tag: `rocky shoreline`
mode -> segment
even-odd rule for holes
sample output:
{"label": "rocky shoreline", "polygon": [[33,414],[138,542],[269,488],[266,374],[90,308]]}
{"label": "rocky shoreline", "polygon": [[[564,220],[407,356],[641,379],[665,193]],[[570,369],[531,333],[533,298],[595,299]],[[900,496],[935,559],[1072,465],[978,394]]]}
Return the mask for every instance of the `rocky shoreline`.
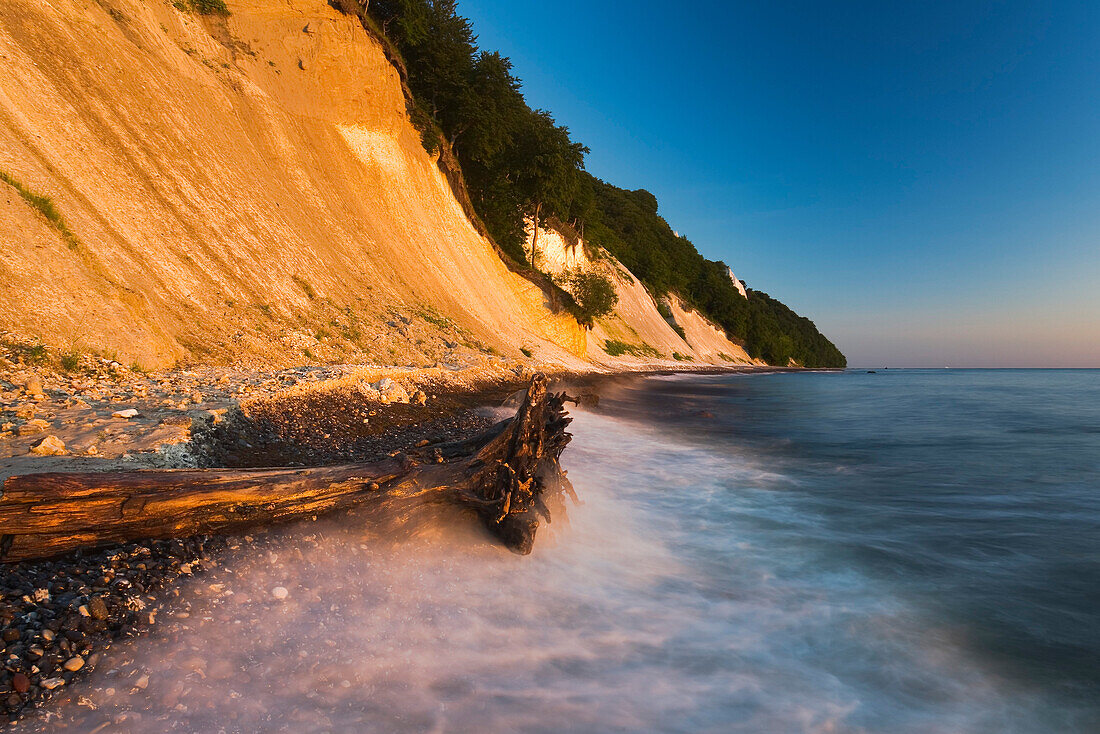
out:
{"label": "rocky shoreline", "polygon": [[[90,360],[69,374],[7,358],[0,365],[0,461],[0,480],[12,475],[48,471],[104,471],[185,466],[268,466],[321,465],[395,454],[428,443],[457,440],[484,430],[496,420],[480,406],[498,405],[524,382],[525,371],[501,367],[420,371],[415,378],[401,370],[342,366],[263,372],[208,368],[153,375],[137,372],[105,359]],[[95,668],[112,643],[155,629],[159,612],[178,602],[178,580],[203,573],[230,548],[254,550],[263,543],[258,533],[240,538],[209,536],[129,544],[47,560],[0,565],[0,713],[15,723]],[[119,685],[141,688],[149,682],[145,671],[120,672]],[[48,453],[37,448],[51,436],[62,449]]]}
{"label": "rocky shoreline", "polygon": [[[96,668],[106,650],[117,640],[135,636],[155,626],[159,612],[174,600],[169,591],[179,577],[202,573],[227,544],[225,537],[197,537],[188,539],[129,544],[90,553],[78,553],[55,560],[8,565],[0,577],[0,624],[5,656],[0,675],[0,710],[14,723],[29,710],[40,708],[56,693]],[[140,672],[124,682],[131,687],[143,688],[148,682]]]}

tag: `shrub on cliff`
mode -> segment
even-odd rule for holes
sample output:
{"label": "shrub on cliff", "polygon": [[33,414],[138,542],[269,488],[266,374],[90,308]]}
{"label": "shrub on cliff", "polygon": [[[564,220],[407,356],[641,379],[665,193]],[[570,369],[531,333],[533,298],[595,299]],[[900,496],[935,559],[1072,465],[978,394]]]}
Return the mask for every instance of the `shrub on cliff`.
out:
{"label": "shrub on cliff", "polygon": [[578,268],[567,272],[563,275],[562,281],[573,297],[576,304],[573,311],[579,322],[590,329],[596,319],[611,313],[618,301],[618,297],[613,284],[609,278],[595,271]]}

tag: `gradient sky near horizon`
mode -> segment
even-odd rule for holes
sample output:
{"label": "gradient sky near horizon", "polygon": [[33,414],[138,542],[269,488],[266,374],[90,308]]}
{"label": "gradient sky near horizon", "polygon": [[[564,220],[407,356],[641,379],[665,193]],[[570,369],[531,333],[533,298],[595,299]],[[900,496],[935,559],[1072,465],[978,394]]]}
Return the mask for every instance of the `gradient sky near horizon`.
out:
{"label": "gradient sky near horizon", "polygon": [[472,20],[481,47],[511,56],[531,106],[546,108],[590,149],[588,171],[620,187],[649,189],[659,198],[661,214],[708,257],[730,263],[739,277],[809,317],[847,354],[851,366],[1011,366],[1100,367],[1100,3],[1095,0],[974,2],[782,1],[615,2],[603,0],[459,0],[459,12]]}

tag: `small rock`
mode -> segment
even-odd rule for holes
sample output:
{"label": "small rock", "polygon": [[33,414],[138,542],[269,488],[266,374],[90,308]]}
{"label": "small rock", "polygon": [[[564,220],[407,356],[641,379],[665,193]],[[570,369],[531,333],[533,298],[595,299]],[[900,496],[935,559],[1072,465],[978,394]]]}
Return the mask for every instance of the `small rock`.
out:
{"label": "small rock", "polygon": [[99,620],[106,620],[109,616],[109,611],[103,599],[97,596],[90,599],[88,605],[88,609],[92,618]]}
{"label": "small rock", "polygon": [[150,682],[150,678],[148,674],[142,674],[134,683],[134,687],[138,689],[143,690],[147,688]]}
{"label": "small rock", "polygon": [[285,587],[281,586],[278,586],[273,588],[271,593],[273,597],[278,600],[282,600],[286,599],[289,595],[289,591]]}
{"label": "small rock", "polygon": [[65,684],[65,679],[58,677],[41,680],[39,685],[47,690],[53,690],[62,686]]}
{"label": "small rock", "polygon": [[50,423],[42,419],[31,419],[19,427],[16,432],[20,436],[32,435],[46,431],[50,427]]}
{"label": "small rock", "polygon": [[139,416],[138,410],[131,408],[123,410],[112,412],[112,417],[117,418],[125,419],[129,419]]}
{"label": "small rock", "polygon": [[35,443],[30,450],[30,453],[42,456],[58,456],[67,454],[68,452],[64,443],[56,435],[50,435]]}
{"label": "small rock", "polygon": [[427,396],[423,391],[418,389],[411,395],[410,402],[415,405],[422,406],[426,405],[427,400]]}
{"label": "small rock", "polygon": [[410,399],[408,393],[401,385],[390,378],[384,378],[377,383],[371,386],[380,393],[382,402],[387,403],[409,403]]}
{"label": "small rock", "polygon": [[78,655],[67,660],[63,665],[64,669],[71,672],[76,672],[83,668],[85,664],[84,658]]}
{"label": "small rock", "polygon": [[31,376],[25,384],[25,391],[28,395],[38,397],[44,396],[42,382],[37,376]]}
{"label": "small rock", "polygon": [[30,681],[26,675],[22,673],[17,673],[12,677],[11,684],[12,688],[16,693],[25,694],[29,691]]}

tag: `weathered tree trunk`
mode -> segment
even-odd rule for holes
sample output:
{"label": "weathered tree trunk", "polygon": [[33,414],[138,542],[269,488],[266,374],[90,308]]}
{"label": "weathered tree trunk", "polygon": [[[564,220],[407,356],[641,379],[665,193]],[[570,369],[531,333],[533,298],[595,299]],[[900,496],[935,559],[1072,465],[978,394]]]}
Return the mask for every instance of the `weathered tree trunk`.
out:
{"label": "weathered tree trunk", "polygon": [[537,247],[539,232],[541,202],[536,204],[533,219],[534,227],[533,232],[533,236],[531,248],[530,262],[531,266],[537,268],[536,260],[537,254]]}
{"label": "weathered tree trunk", "polygon": [[468,441],[426,447],[412,455],[399,455],[372,462],[325,467],[236,470],[153,470],[116,473],[46,473],[9,477],[0,500],[0,561],[10,562],[54,556],[77,549],[151,538],[184,537],[202,533],[233,532],[260,525],[268,525],[370,503],[385,507],[412,500],[451,501],[476,508],[490,530],[510,549],[525,554],[531,551],[541,515],[550,521],[547,501],[572,490],[557,461],[572,436],[564,430],[571,420],[564,411],[565,395],[548,395],[545,377],[536,374],[515,417]]}

